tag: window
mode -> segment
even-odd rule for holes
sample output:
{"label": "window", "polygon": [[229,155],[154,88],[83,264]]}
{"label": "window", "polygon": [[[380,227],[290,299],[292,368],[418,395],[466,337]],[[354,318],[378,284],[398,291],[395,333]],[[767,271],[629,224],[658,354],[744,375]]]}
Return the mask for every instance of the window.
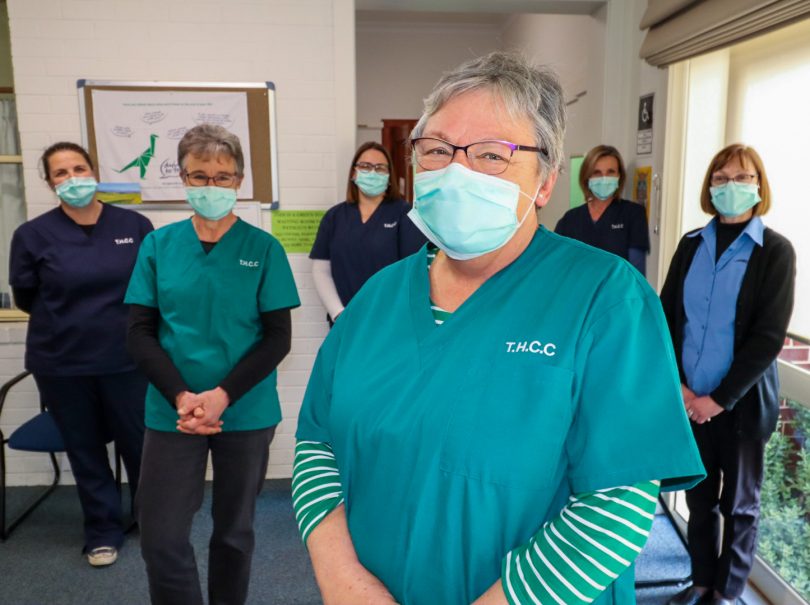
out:
{"label": "window", "polygon": [[[670,67],[668,111],[672,124],[683,124],[683,130],[666,133],[668,181],[665,185],[667,212],[667,260],[671,257],[681,233],[706,224],[710,218],[699,210],[699,190],[711,157],[725,145],[738,142],[753,146],[763,158],[772,190],[772,207],[763,222],[789,239],[797,252],[796,294],[789,338],[779,361],[783,401],[779,428],[768,444],[758,540],[759,559],[750,578],[771,601],[787,604],[805,602],[810,596],[810,412],[810,268],[810,207],[806,183],[810,114],[810,19],[777,31]],[[688,513],[681,494],[676,499],[676,511],[685,517]]]}
{"label": "window", "polygon": [[0,320],[18,320],[26,317],[23,313],[13,310],[13,303],[9,281],[9,253],[11,237],[17,226],[26,220],[26,207],[23,192],[23,173],[15,101],[12,87],[13,83],[7,9],[6,2],[0,2]]}

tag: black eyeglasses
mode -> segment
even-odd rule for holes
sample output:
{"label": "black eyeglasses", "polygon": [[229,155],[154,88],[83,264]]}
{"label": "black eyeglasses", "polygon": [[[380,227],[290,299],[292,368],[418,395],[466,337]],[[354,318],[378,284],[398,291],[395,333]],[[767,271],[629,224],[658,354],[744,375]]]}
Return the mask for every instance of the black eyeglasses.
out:
{"label": "black eyeglasses", "polygon": [[378,174],[389,174],[389,167],[387,164],[377,163],[379,164],[374,164],[366,162],[359,162],[354,165],[356,169],[361,172],[374,172]]}
{"label": "black eyeglasses", "polygon": [[471,168],[475,171],[490,175],[497,175],[503,173],[507,168],[515,151],[529,151],[543,154],[547,158],[548,154],[546,149],[533,146],[515,144],[507,141],[495,140],[480,141],[464,146],[455,145],[440,139],[424,137],[411,140],[411,145],[417,162],[420,167],[428,171],[441,169],[450,165],[456,152],[460,150],[466,154]]}
{"label": "black eyeglasses", "polygon": [[238,178],[238,175],[227,173],[221,173],[211,177],[202,172],[195,172],[193,173],[186,173],[185,177],[189,185],[193,187],[203,187],[211,183],[216,186],[227,188],[232,187],[236,182]]}

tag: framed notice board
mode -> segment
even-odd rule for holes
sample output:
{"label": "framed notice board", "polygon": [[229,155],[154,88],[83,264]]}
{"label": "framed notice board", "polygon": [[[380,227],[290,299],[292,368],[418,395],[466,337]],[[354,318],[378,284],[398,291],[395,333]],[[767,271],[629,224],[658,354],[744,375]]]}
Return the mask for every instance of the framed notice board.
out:
{"label": "framed notice board", "polygon": [[77,82],[81,111],[83,141],[98,169],[101,183],[100,191],[137,192],[136,198],[146,204],[159,204],[185,201],[177,157],[177,144],[187,130],[199,124],[210,123],[221,125],[239,137],[245,159],[245,176],[238,194],[240,200],[267,203],[273,209],[278,208],[279,196],[275,88],[272,82],[249,83],[137,82],[81,80]]}

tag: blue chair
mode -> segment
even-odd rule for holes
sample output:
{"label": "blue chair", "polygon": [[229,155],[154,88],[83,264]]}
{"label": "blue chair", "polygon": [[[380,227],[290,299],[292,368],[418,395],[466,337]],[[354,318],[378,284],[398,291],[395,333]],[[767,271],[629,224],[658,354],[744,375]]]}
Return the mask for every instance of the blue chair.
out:
{"label": "blue chair", "polygon": [[[55,453],[66,451],[64,441],[51,414],[46,408],[44,402],[40,401],[40,413],[35,416],[14,430],[7,439],[0,428],[0,541],[5,541],[16,527],[37,508],[58,485],[61,473]],[[7,521],[6,498],[6,463],[5,452],[6,446],[13,450],[48,453],[53,470],[53,478],[50,484],[37,494],[35,498],[11,519]],[[28,376],[31,372],[25,371],[6,382],[0,389],[0,417],[9,391]],[[121,490],[121,461],[116,450],[115,454],[116,466],[115,472],[117,487]]]}
{"label": "blue chair", "polygon": [[[5,541],[11,533],[56,487],[60,478],[60,469],[55,453],[65,451],[64,441],[50,413],[40,404],[40,413],[16,429],[7,439],[0,428],[0,540]],[[6,499],[6,465],[5,452],[6,446],[12,449],[48,453],[53,470],[53,481],[31,501],[24,509],[7,522]],[[0,389],[0,416],[9,391],[29,375],[27,371],[19,374],[4,384]]]}

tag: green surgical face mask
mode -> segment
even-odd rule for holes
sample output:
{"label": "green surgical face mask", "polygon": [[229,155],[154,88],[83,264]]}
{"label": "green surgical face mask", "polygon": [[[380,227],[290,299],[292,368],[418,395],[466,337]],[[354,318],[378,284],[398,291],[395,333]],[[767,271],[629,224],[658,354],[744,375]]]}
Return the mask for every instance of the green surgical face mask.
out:
{"label": "green surgical face mask", "polygon": [[213,186],[206,186],[202,187],[186,187],[185,190],[187,200],[196,213],[202,217],[209,220],[218,220],[226,216],[234,208],[237,198],[237,193],[235,189]]}
{"label": "green surgical face mask", "polygon": [[710,192],[712,204],[723,217],[734,217],[743,214],[762,200],[759,194],[759,185],[755,184],[746,184],[730,181],[726,184],[721,186],[710,187]]}
{"label": "green surgical face mask", "polygon": [[617,191],[619,182],[619,177],[609,176],[603,177],[593,177],[588,180],[588,187],[593,194],[600,200],[606,200],[611,197]]}
{"label": "green surgical face mask", "polygon": [[93,199],[97,189],[98,184],[95,178],[91,177],[73,177],[62,182],[55,187],[55,192],[60,199],[70,206],[77,208],[83,208],[90,204]]}
{"label": "green surgical face mask", "polygon": [[365,194],[371,197],[375,197],[385,192],[388,188],[389,178],[389,174],[381,174],[371,171],[363,171],[357,170],[357,175],[353,180],[360,190]]}

